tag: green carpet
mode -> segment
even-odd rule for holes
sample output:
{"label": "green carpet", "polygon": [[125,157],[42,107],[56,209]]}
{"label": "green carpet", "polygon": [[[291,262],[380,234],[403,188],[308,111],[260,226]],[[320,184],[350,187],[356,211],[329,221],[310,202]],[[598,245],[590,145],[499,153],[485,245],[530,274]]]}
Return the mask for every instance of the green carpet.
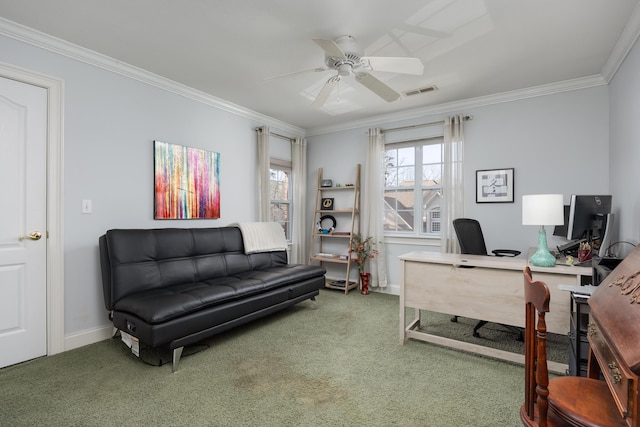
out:
{"label": "green carpet", "polygon": [[[206,341],[207,348],[182,358],[179,371],[172,375],[170,363],[159,367],[149,365],[132,355],[119,340],[108,340],[54,356],[42,358],[0,370],[0,424],[10,426],[339,426],[519,426],[519,406],[523,399],[523,367],[412,340],[404,345],[399,344],[398,297],[374,293],[364,296],[354,291],[346,296],[339,291],[321,290],[316,309],[310,300],[266,318],[235,329]],[[470,329],[473,321],[461,318],[461,323],[442,326]],[[153,363],[158,361],[156,352],[143,352],[144,358]],[[513,333],[506,340],[513,341]]]}

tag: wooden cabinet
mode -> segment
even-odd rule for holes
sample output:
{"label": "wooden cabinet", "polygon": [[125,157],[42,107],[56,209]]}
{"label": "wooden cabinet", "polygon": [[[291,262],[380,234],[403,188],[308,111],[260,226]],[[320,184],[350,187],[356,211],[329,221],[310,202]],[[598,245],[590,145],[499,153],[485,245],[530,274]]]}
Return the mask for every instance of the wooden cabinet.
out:
{"label": "wooden cabinet", "polygon": [[[349,244],[352,237],[355,233],[360,233],[360,180],[361,166],[357,163],[353,182],[342,184],[330,182],[323,177],[323,169],[319,168],[313,219],[310,238],[309,264],[323,264],[327,269],[327,277],[325,285],[327,288],[344,290],[345,294],[351,290],[359,287],[359,277],[352,279],[352,268],[355,264],[349,253]],[[357,271],[357,267],[353,270]]]}
{"label": "wooden cabinet", "polygon": [[640,245],[630,253],[603,281],[594,292],[588,302],[591,312],[587,336],[595,359],[590,360],[588,368],[588,377],[597,378],[597,374],[602,374],[609,388],[619,410],[627,425],[631,427],[640,427],[640,344],[640,306],[638,302],[640,293]]}

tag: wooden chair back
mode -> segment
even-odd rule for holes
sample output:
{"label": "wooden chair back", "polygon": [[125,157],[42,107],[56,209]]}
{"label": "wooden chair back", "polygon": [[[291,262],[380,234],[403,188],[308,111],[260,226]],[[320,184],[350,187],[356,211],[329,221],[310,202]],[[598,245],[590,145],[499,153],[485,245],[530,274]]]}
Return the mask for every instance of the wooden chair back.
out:
{"label": "wooden chair back", "polygon": [[[533,281],[530,268],[526,266],[524,270],[525,327],[525,397],[524,408],[526,415],[531,421],[532,425],[547,426],[548,399],[549,394],[548,387],[549,383],[546,350],[546,329],[545,314],[549,311],[550,293],[546,284],[541,281]],[[533,423],[537,417],[538,423]]]}

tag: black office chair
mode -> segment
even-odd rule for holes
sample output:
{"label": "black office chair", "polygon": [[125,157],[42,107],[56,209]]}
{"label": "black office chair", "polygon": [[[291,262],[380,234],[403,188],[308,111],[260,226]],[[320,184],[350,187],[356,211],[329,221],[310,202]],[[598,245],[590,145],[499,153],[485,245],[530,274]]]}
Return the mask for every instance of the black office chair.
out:
{"label": "black office chair", "polygon": [[[458,218],[453,220],[453,224],[461,250],[462,254],[489,256],[486,246],[481,227],[478,221],[474,219],[464,218]],[[514,257],[520,254],[520,251],[508,249],[496,249],[491,251],[493,256],[504,257]],[[473,333],[473,337],[480,337],[478,330],[489,322],[481,320],[474,326]],[[506,325],[502,325],[518,333],[518,340],[523,341],[523,333],[521,329]],[[451,319],[452,322],[457,322],[459,316],[453,316]]]}

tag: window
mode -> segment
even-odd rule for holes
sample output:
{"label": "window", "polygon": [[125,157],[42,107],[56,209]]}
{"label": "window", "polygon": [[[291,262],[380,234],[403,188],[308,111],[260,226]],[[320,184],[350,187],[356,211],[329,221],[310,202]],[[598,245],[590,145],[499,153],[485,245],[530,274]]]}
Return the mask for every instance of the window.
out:
{"label": "window", "polygon": [[438,208],[433,208],[430,213],[431,220],[429,229],[431,230],[431,233],[436,233],[434,234],[440,233],[440,207],[436,207]]}
{"label": "window", "polygon": [[386,235],[428,237],[436,237],[440,235],[440,211],[442,188],[443,154],[443,137],[437,137],[416,141],[387,144],[385,155],[385,198],[384,202],[385,216],[384,228]]}
{"label": "window", "polygon": [[291,166],[290,162],[272,159],[270,166],[270,181],[271,217],[272,221],[281,224],[284,230],[287,241],[291,241],[291,213],[292,205]]}

